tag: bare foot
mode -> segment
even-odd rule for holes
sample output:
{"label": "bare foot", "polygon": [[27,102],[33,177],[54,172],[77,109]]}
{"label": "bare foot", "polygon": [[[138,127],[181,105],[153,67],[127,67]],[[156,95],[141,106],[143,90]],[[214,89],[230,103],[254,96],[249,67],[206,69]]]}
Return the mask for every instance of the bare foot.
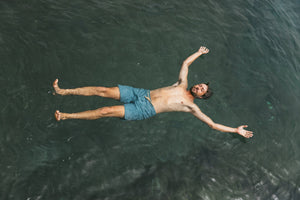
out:
{"label": "bare foot", "polygon": [[56,120],[59,121],[61,120],[61,114],[59,110],[56,110],[55,115]]}
{"label": "bare foot", "polygon": [[55,91],[55,93],[53,93],[54,95],[57,94],[64,95],[63,89],[60,89],[58,85],[58,79],[56,79],[53,83],[53,87]]}

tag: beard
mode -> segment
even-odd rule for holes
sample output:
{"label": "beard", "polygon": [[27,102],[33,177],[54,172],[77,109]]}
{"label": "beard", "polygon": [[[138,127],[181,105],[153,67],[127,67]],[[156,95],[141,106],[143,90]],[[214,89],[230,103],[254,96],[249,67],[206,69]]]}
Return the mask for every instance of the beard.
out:
{"label": "beard", "polygon": [[195,92],[193,92],[193,90],[194,86],[193,85],[190,89],[190,93],[191,93],[193,97],[198,98],[199,98]]}

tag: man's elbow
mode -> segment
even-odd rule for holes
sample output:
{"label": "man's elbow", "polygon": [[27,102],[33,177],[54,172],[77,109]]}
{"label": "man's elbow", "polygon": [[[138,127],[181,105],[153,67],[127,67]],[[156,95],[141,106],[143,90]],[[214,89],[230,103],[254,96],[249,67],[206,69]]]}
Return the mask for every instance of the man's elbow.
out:
{"label": "man's elbow", "polygon": [[214,123],[209,123],[208,126],[213,129],[216,129],[216,124]]}
{"label": "man's elbow", "polygon": [[182,65],[183,66],[188,67],[191,63],[189,61],[185,60]]}

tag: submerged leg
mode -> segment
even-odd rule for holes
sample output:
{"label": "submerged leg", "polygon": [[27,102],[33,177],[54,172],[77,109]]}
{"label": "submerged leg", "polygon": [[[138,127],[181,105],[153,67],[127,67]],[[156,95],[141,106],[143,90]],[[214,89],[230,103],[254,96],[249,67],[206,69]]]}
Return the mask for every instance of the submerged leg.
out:
{"label": "submerged leg", "polygon": [[124,118],[125,114],[125,109],[123,105],[119,106],[105,107],[94,110],[90,110],[76,113],[63,113],[57,110],[55,113],[55,117],[57,121],[69,119],[76,119],[93,120],[105,117],[113,117]]}
{"label": "submerged leg", "polygon": [[117,87],[110,87],[112,88],[104,87],[84,87],[72,89],[61,89],[58,85],[58,79],[56,79],[53,83],[53,88],[55,89],[55,93],[61,95],[73,95],[92,96],[99,96],[103,97],[112,98],[118,100],[120,99],[120,95],[119,88]]}

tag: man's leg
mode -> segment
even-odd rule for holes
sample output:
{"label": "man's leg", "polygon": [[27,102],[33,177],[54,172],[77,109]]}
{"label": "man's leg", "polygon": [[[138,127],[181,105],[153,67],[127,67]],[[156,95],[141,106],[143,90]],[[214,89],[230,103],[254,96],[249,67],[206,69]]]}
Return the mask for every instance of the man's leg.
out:
{"label": "man's leg", "polygon": [[101,118],[106,117],[113,117],[124,118],[125,114],[125,107],[122,105],[118,106],[105,107],[94,110],[90,110],[82,112],[74,113],[63,113],[57,110],[55,113],[55,117],[57,121],[69,119],[79,119],[92,120]]}
{"label": "man's leg", "polygon": [[58,79],[56,79],[53,83],[53,87],[55,90],[56,94],[63,95],[74,95],[93,96],[98,96],[116,99],[116,100],[120,100],[120,92],[118,87],[110,87],[112,88],[104,87],[86,87],[71,89],[63,89],[59,88],[58,83]]}

